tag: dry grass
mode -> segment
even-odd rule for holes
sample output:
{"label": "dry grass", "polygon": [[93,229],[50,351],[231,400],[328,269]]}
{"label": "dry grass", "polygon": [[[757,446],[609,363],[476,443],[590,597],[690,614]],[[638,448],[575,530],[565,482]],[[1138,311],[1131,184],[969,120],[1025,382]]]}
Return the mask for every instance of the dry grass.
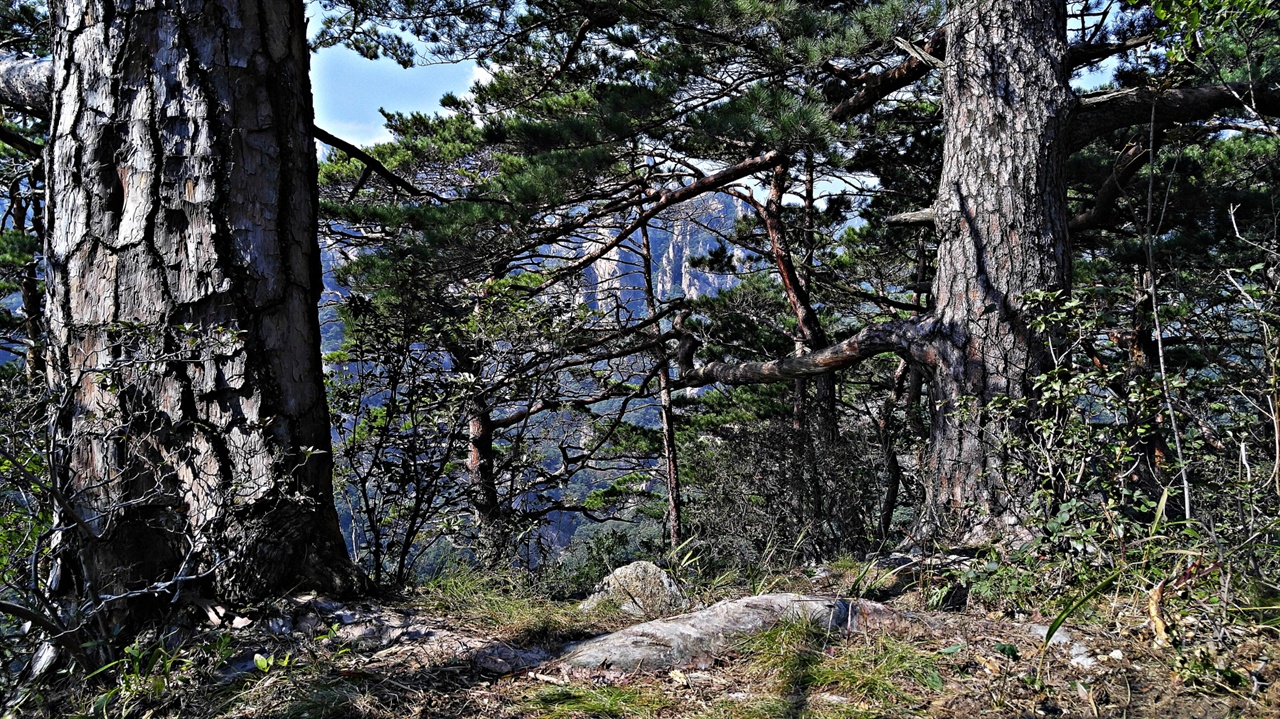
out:
{"label": "dry grass", "polygon": [[[1078,716],[1083,717],[1280,717],[1280,638],[1268,627],[1227,627],[1210,633],[1170,610],[1183,649],[1153,647],[1144,603],[1112,596],[1084,615],[1095,618],[1090,628],[1071,621],[1072,636],[1089,645],[1095,668],[1076,667],[1062,647],[1053,647],[1041,666],[1041,643],[1016,622],[959,612],[923,612],[916,621],[894,629],[842,638],[805,623],[786,623],[746,641],[707,671],[637,676],[619,684],[566,682],[524,672],[502,675],[485,672],[465,661],[425,652],[425,646],[407,640],[387,650],[363,649],[320,637],[274,637],[256,629],[209,631],[171,652],[139,651],[135,662],[100,676],[101,684],[83,683],[23,706],[16,716],[174,717],[356,719],[587,719],[592,717],[650,719],[838,719],[876,717]],[[510,579],[461,570],[438,578],[386,612],[408,613],[440,630],[519,647],[551,647],[635,621],[614,615],[585,615],[572,604],[549,602]],[[231,681],[217,679],[219,667],[245,652],[274,659],[267,671],[252,670]],[[788,574],[777,581],[791,590],[829,592]],[[905,604],[919,606],[919,598],[903,597]]]}

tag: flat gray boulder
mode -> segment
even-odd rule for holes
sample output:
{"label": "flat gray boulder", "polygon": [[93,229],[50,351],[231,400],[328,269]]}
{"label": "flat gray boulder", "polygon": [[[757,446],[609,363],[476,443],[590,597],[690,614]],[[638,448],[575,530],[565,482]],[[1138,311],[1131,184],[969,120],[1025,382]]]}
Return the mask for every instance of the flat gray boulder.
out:
{"label": "flat gray boulder", "polygon": [[579,606],[582,610],[589,611],[606,604],[613,604],[624,613],[644,618],[662,617],[688,608],[688,601],[679,587],[669,575],[655,564],[647,561],[638,561],[615,570],[597,585],[593,594]]}
{"label": "flat gray boulder", "polygon": [[702,610],[640,624],[567,647],[559,663],[566,671],[593,672],[608,674],[688,668],[706,668],[712,665],[716,657],[744,637],[764,631],[785,619],[799,619],[817,622],[833,631],[849,632],[893,621],[901,616],[876,602],[780,593],[724,601]]}

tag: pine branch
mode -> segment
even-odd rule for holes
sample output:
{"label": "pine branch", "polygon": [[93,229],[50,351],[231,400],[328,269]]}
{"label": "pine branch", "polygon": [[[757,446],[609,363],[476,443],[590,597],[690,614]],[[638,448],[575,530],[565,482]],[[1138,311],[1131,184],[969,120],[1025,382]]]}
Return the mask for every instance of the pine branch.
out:
{"label": "pine branch", "polygon": [[1245,109],[1269,116],[1280,116],[1280,87],[1238,82],[1209,86],[1164,90],[1137,88],[1104,93],[1083,98],[1071,125],[1070,150],[1080,149],[1096,138],[1117,129],[1151,122],[1153,118],[1156,123],[1191,122],[1209,119],[1220,111]]}
{"label": "pine branch", "polygon": [[816,376],[851,367],[880,354],[914,355],[918,353],[929,324],[916,319],[908,320],[897,320],[869,325],[850,338],[820,350],[803,355],[764,362],[734,363],[712,362],[683,375],[674,384],[678,387],[696,387],[718,382],[734,385],[770,383]]}

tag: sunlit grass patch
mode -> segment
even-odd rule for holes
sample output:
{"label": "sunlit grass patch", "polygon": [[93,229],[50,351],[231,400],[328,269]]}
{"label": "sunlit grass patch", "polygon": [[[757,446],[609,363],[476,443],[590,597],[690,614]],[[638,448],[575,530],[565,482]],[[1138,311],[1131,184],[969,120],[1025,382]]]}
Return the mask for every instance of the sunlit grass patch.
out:
{"label": "sunlit grass patch", "polygon": [[[936,667],[936,657],[890,637],[863,635],[846,638],[812,622],[787,621],[742,642],[739,649],[745,657],[747,675],[761,682],[782,699],[794,703],[790,716],[858,716],[903,708],[920,702],[920,692],[942,690],[944,682]],[[847,699],[847,704],[806,700],[820,694]],[[794,705],[798,701],[805,706],[798,713]]]}
{"label": "sunlit grass patch", "polygon": [[533,589],[510,577],[460,565],[428,581],[420,589],[419,602],[425,609],[447,615],[455,620],[505,635],[508,640],[524,644],[557,644],[591,632],[601,614],[580,612],[575,604],[551,601],[541,596]]}
{"label": "sunlit grass patch", "polygon": [[919,700],[909,689],[943,690],[944,682],[936,667],[936,659],[930,654],[922,652],[911,645],[888,637],[858,637],[839,646],[811,669],[810,676],[814,686],[862,701],[880,704]]}
{"label": "sunlit grass patch", "polygon": [[659,716],[663,710],[673,705],[672,700],[656,688],[643,686],[625,687],[559,687],[544,689],[532,694],[523,707],[541,719],[593,719],[598,717],[613,719],[646,719]]}
{"label": "sunlit grass patch", "polygon": [[739,649],[748,659],[746,666],[747,673],[756,679],[762,679],[784,691],[797,688],[797,683],[807,683],[809,672],[821,660],[823,652],[831,643],[838,640],[837,636],[815,622],[794,620],[781,621],[768,630],[747,638],[739,644]]}
{"label": "sunlit grass patch", "polygon": [[820,701],[808,702],[772,697],[739,701],[731,700],[719,700],[706,710],[696,715],[693,719],[873,719],[885,715],[849,704],[836,704]]}

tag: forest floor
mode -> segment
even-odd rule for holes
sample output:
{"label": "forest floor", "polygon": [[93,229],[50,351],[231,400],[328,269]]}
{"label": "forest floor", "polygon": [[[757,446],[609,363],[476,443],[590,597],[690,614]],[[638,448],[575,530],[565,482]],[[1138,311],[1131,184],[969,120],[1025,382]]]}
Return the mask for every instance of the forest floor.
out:
{"label": "forest floor", "polygon": [[[565,644],[637,623],[638,619],[607,612],[583,613],[573,603],[552,603],[480,575],[460,575],[392,600],[343,604],[309,596],[222,616],[174,649],[138,648],[112,670],[113,681],[26,698],[16,716],[67,715],[68,706],[87,716],[361,719],[440,718],[834,719],[872,717],[1280,717],[1280,634],[1271,627],[1217,624],[1186,610],[1153,605],[1147,596],[1100,596],[1073,615],[1045,652],[1043,637],[1054,616],[922,609],[938,589],[912,585],[885,601],[910,620],[844,636],[789,622],[740,643],[705,669],[636,674],[608,680],[564,673],[547,661]],[[857,579],[837,570],[814,580],[807,571],[771,578],[768,589],[837,596]],[[721,588],[706,600],[751,594],[746,588]],[[1152,610],[1167,627],[1170,645],[1158,638]]]}

